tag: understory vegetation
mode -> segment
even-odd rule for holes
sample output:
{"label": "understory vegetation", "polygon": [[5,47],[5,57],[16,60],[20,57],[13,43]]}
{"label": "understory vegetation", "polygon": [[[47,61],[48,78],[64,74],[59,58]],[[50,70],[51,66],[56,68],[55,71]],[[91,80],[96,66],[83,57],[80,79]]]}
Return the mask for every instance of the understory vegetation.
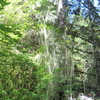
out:
{"label": "understory vegetation", "polygon": [[68,97],[72,96],[76,98],[81,91],[85,94],[90,92],[94,92],[96,97],[100,98],[100,1],[98,0],[0,0],[0,100],[68,100]]}

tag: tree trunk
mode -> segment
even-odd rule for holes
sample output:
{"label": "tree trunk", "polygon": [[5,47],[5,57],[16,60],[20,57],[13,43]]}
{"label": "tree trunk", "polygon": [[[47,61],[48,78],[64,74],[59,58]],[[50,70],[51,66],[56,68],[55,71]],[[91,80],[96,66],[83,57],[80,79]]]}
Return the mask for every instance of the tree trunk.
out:
{"label": "tree trunk", "polygon": [[100,86],[100,52],[99,47],[94,46],[94,50],[95,62],[95,67],[97,79],[97,86],[100,87],[99,84]]}

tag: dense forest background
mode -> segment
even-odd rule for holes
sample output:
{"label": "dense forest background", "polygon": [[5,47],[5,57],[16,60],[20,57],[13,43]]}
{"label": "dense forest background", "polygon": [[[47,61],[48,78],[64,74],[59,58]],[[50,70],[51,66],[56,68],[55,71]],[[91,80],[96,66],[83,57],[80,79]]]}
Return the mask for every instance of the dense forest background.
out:
{"label": "dense forest background", "polygon": [[67,100],[68,97],[72,95],[77,98],[78,93],[82,91],[85,95],[90,92],[94,92],[96,97],[100,97],[100,1],[98,0],[0,0],[0,100]]}

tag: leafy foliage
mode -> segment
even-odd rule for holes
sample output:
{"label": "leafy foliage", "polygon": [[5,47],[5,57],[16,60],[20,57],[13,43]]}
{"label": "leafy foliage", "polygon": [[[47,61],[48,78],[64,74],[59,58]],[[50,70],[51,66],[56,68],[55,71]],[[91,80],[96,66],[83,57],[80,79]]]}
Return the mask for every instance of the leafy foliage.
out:
{"label": "leafy foliage", "polygon": [[[64,9],[62,9],[62,14],[60,14],[57,11],[59,3],[58,1],[46,0],[6,0],[0,0],[0,99],[3,100],[63,100],[68,98],[72,94],[77,95],[77,93],[82,91],[87,92],[92,91],[94,88],[90,88],[95,86],[95,92],[97,92],[98,88],[100,89],[99,82],[100,84],[99,75],[100,77],[99,68],[100,62],[99,64],[100,57],[98,57],[100,49],[99,22],[99,16],[98,9],[93,3],[91,0],[83,0],[83,3],[81,0],[76,2],[76,0],[65,0],[63,5]],[[89,87],[90,83],[92,87]]]}

